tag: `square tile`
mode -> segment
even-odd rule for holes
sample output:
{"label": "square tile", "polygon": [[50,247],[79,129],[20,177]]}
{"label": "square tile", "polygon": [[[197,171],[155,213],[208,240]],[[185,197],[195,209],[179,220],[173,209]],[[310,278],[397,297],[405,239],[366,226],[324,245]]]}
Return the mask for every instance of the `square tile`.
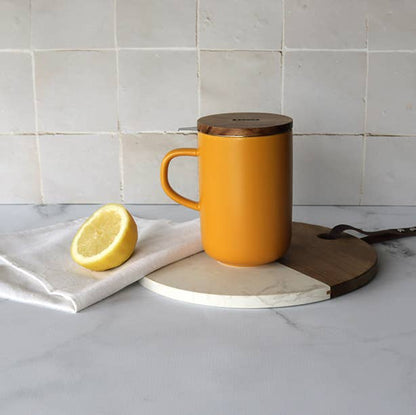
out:
{"label": "square tile", "polygon": [[370,17],[369,24],[369,46],[370,50],[391,49],[416,49],[416,2],[413,0],[400,0],[400,2],[393,0],[378,0],[369,2],[369,13]]}
{"label": "square tile", "polygon": [[0,0],[0,48],[9,49],[30,48],[30,0]]}
{"label": "square tile", "polygon": [[107,203],[120,201],[120,177],[119,154],[119,142],[118,137],[109,135],[46,135],[40,137],[41,171],[45,203]]}
{"label": "square tile", "polygon": [[42,49],[48,49],[57,48],[61,49],[102,48],[109,48],[114,47],[114,5],[113,0],[32,0],[32,43],[35,48]]}
{"label": "square tile", "polygon": [[287,47],[292,48],[338,49],[361,48],[366,48],[366,14],[367,2],[360,0],[351,0],[347,1],[339,0],[285,0],[285,42]]}
{"label": "square tile", "polygon": [[416,189],[415,185],[416,171],[416,137],[368,137],[367,142],[365,171],[363,205],[416,205]]}
{"label": "square tile", "polygon": [[2,177],[0,192],[0,203],[41,203],[40,184],[40,180],[38,156],[35,136],[19,136],[0,136],[0,177]]}
{"label": "square tile", "polygon": [[224,51],[218,52],[206,51],[201,53],[200,67],[201,85],[201,111],[203,115],[212,113],[241,111],[266,112],[280,112],[281,104],[281,73],[280,62],[281,56],[279,52],[258,52]]}
{"label": "square tile", "polygon": [[[160,182],[160,167],[163,157],[172,149],[184,147],[197,148],[197,142],[196,135],[174,134],[156,134],[122,135],[124,187],[125,202],[130,203],[175,203],[163,192]],[[172,186],[178,193],[193,200],[198,200],[198,184],[197,157],[179,157],[172,160],[169,169],[169,179]]]}
{"label": "square tile", "polygon": [[126,132],[153,131],[173,131],[183,126],[195,125],[197,117],[197,68],[195,51],[143,50],[136,51],[120,51],[119,61],[120,71],[120,122],[122,130]]}
{"label": "square tile", "polygon": [[199,5],[199,44],[200,48],[215,49],[270,49],[274,50],[281,49],[282,33],[282,4],[281,0],[272,1],[266,0],[259,0],[255,1],[247,0],[238,1],[228,0],[200,0]]}
{"label": "square tile", "polygon": [[368,131],[374,134],[416,134],[416,54],[412,53],[371,53],[369,59],[368,111],[367,118],[367,127]]}
{"label": "square tile", "polygon": [[117,108],[116,67],[115,52],[107,51],[98,52],[86,51],[59,52],[36,52],[36,80],[38,104],[39,130],[49,132],[66,132],[117,131]]}
{"label": "square tile", "polygon": [[321,52],[303,51],[301,52],[287,52],[285,63],[284,98],[284,113],[294,118],[294,131],[301,133],[339,133],[343,134],[362,133],[364,129],[364,109],[366,66],[366,54],[361,52]]}
{"label": "square tile", "polygon": [[196,0],[181,0],[180,4],[173,0],[117,0],[117,21],[118,41],[119,47],[194,47],[196,44],[196,27],[195,23],[196,15]]}
{"label": "square tile", "polygon": [[2,52],[0,55],[0,132],[35,132],[35,127],[32,68],[31,57],[29,53]]}
{"label": "square tile", "polygon": [[355,205],[359,204],[362,163],[362,137],[356,136],[294,136],[294,204],[311,205]]}

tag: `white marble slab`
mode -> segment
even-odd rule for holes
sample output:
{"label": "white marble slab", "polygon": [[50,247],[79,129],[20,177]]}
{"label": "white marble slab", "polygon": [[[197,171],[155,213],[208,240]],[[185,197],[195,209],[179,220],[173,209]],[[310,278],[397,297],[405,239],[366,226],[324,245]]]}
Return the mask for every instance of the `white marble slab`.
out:
{"label": "white marble slab", "polygon": [[204,253],[200,253],[167,266],[156,271],[141,280],[141,285],[157,293],[170,298],[196,304],[233,308],[267,308],[282,307],[306,304],[325,300],[330,298],[330,286],[277,262],[257,267],[234,267],[221,264],[211,258]]}

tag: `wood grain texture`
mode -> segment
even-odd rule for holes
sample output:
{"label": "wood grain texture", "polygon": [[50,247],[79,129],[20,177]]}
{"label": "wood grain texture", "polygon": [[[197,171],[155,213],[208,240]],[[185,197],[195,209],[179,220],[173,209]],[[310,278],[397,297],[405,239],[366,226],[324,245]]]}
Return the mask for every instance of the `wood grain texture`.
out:
{"label": "wood grain texture", "polygon": [[289,131],[292,129],[293,121],[291,118],[283,115],[268,113],[244,112],[232,113],[215,114],[199,118],[197,125],[198,131],[206,134],[218,136],[241,136],[245,137],[273,135]]}
{"label": "wood grain texture", "polygon": [[368,283],[375,275],[377,271],[377,254],[373,247],[360,239],[345,233],[341,238],[333,240],[321,239],[317,235],[321,233],[328,232],[328,228],[315,225],[294,222],[292,228],[292,241],[289,251],[278,261],[287,266],[326,284],[331,287],[331,297],[336,297],[354,290]]}

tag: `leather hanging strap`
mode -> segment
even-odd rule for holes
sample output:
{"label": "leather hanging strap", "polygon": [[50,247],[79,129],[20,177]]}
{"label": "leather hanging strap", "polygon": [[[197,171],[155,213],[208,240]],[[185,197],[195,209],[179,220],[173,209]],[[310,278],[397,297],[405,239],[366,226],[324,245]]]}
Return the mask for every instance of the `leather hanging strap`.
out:
{"label": "leather hanging strap", "polygon": [[388,229],[376,231],[365,231],[359,228],[345,224],[339,224],[331,229],[329,233],[324,233],[317,235],[321,238],[326,239],[337,239],[341,237],[344,231],[348,230],[352,230],[368,236],[363,237],[362,240],[370,244],[372,244],[405,237],[416,236],[416,226],[406,228],[402,228]]}

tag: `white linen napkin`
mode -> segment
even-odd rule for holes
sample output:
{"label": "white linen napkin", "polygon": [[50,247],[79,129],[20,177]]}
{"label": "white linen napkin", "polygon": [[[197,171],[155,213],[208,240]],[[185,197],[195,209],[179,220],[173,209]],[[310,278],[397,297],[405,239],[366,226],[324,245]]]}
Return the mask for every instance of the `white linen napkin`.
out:
{"label": "white linen napkin", "polygon": [[150,220],[135,218],[138,228],[139,237],[135,252],[129,260],[121,266],[108,271],[98,272],[88,270],[74,263],[70,255],[70,247],[73,236],[86,218],[32,230],[0,235],[0,298],[39,305],[59,310],[75,313],[111,295],[159,268],[196,253],[202,250],[199,219],[181,223],[164,220]]}

